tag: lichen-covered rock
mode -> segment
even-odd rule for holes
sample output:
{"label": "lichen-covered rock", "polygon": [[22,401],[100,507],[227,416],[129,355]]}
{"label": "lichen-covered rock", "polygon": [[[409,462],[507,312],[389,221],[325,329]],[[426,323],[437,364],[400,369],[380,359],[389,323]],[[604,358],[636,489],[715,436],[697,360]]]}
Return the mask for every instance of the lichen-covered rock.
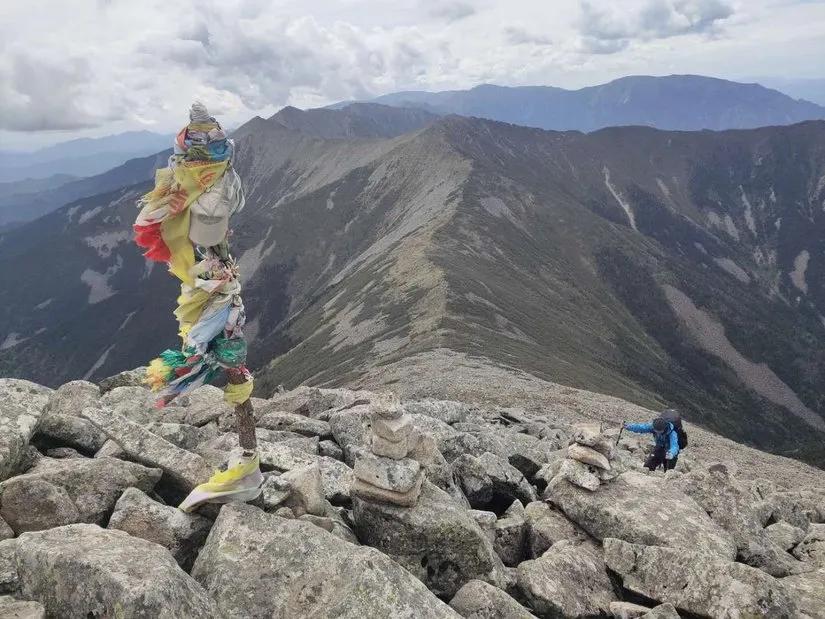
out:
{"label": "lichen-covered rock", "polygon": [[16,552],[18,541],[17,539],[8,539],[0,541],[0,594],[15,594],[19,592],[19,577],[17,565]]}
{"label": "lichen-covered rock", "polygon": [[[155,407],[155,396],[148,388],[136,386],[120,386],[112,389],[101,396],[98,404],[86,408],[103,408],[136,423],[143,424],[159,421],[158,411]],[[169,420],[169,411],[176,407],[168,407],[164,409],[163,418],[164,422]],[[75,414],[83,416],[83,410]]]}
{"label": "lichen-covered rock", "polygon": [[528,504],[525,508],[525,518],[527,526],[526,541],[526,553],[528,558],[538,558],[556,542],[566,539],[583,541],[590,538],[582,529],[572,522],[561,512],[556,508],[542,501],[537,501]]}
{"label": "lichen-covered rock", "polygon": [[633,603],[624,601],[616,601],[609,604],[609,615],[615,619],[637,619],[652,610],[650,607],[648,607]]}
{"label": "lichen-covered rock", "polygon": [[559,478],[566,480],[578,487],[592,492],[598,489],[601,483],[597,473],[598,470],[603,470],[569,458],[564,460],[559,468],[558,473]]}
{"label": "lichen-covered rock", "polygon": [[776,579],[762,571],[743,564],[725,560],[701,551],[633,544],[617,539],[605,539],[604,544],[605,560],[609,568],[621,576],[624,588],[652,599],[671,603],[678,609],[703,616],[735,619],[739,617],[767,617],[779,619],[790,619],[798,616],[798,607],[781,580]]}
{"label": "lichen-covered rock", "polygon": [[458,619],[458,615],[426,589],[420,582],[390,559],[373,549],[348,543],[308,522],[283,519],[247,505],[231,504],[223,507],[191,573],[215,598],[219,617],[246,619],[280,617],[312,617],[316,619],[363,619],[370,617]]}
{"label": "lichen-covered rock", "polygon": [[794,556],[803,561],[812,563],[821,567],[825,567],[825,524],[811,524],[805,536],[793,551]]}
{"label": "lichen-covered rock", "polygon": [[695,468],[678,479],[674,484],[693,499],[710,515],[713,520],[730,533],[737,546],[739,559],[743,562],[778,577],[809,569],[795,560],[764,531],[757,513],[752,507],[752,501],[749,490],[735,480],[725,465],[717,463],[701,468]]}
{"label": "lichen-covered rock", "polygon": [[46,619],[45,610],[42,604],[33,601],[17,600],[9,596],[0,596],[0,617],[7,619]]}
{"label": "lichen-covered rock", "polygon": [[464,584],[472,579],[480,579],[498,585],[504,581],[504,568],[489,539],[469,513],[444,492],[425,481],[418,503],[413,507],[407,508],[363,500],[357,497],[352,500],[356,534],[361,541],[380,550],[391,557],[416,576],[438,595],[451,596]]}
{"label": "lichen-covered rock", "polygon": [[44,605],[49,616],[65,618],[108,617],[153,617],[162,618],[197,617],[206,619],[217,616],[211,599],[196,582],[180,568],[168,552],[157,544],[130,536],[123,532],[103,529],[91,524],[74,524],[43,531],[25,533],[19,539],[16,550],[21,595]]}
{"label": "lichen-covered rock", "polygon": [[118,500],[108,524],[108,528],[125,531],[133,536],[157,543],[167,548],[181,567],[187,571],[191,568],[198,551],[208,535],[212,522],[203,516],[185,513],[174,507],[163,505],[153,500],[138,488],[128,488]]}
{"label": "lichen-covered rock", "polygon": [[640,619],[681,619],[675,607],[669,603],[661,604],[651,609],[647,612],[640,616]]}
{"label": "lichen-covered rock", "polygon": [[45,411],[50,414],[59,415],[79,416],[84,408],[92,406],[97,406],[101,393],[98,386],[85,380],[74,380],[59,386],[50,396]]}
{"label": "lichen-covered rock", "polygon": [[91,459],[87,458],[62,460],[43,458],[25,474],[12,478],[0,484],[0,514],[16,533],[46,529],[73,523],[103,523],[123,491],[131,486],[149,492],[161,478],[161,471],[130,462],[109,458]]}
{"label": "lichen-covered rock", "polygon": [[494,537],[494,548],[506,567],[514,567],[523,561],[526,553],[527,527],[524,508],[520,501],[514,501],[510,508],[495,523],[493,527]]}
{"label": "lichen-covered rock", "polygon": [[800,612],[808,616],[812,619],[825,619],[825,567],[819,570],[786,577],[781,580],[782,585],[786,588],[796,603]]}
{"label": "lichen-covered rock", "polygon": [[424,399],[419,401],[409,402],[404,403],[403,407],[406,413],[413,415],[425,415],[436,419],[442,422],[450,425],[464,421],[473,409],[470,405],[461,402],[441,400]]}
{"label": "lichen-covered rock", "polygon": [[107,439],[106,435],[86,419],[73,415],[56,413],[51,411],[43,415],[37,432],[33,440],[36,445],[42,449],[54,447],[62,447],[66,446],[75,448],[88,455],[93,455],[103,446]]}
{"label": "lichen-covered rock", "polygon": [[763,526],[767,525],[769,521],[785,521],[792,525],[806,530],[811,523],[825,523],[825,490],[814,491],[806,489],[777,492],[770,494],[756,505],[755,509],[759,515]]}
{"label": "lichen-covered rock", "polygon": [[278,411],[274,411],[269,408],[261,412],[256,424],[260,427],[278,431],[289,431],[308,436],[317,436],[322,439],[327,439],[331,438],[332,434],[329,423],[293,413]]}
{"label": "lichen-covered rock", "polygon": [[593,448],[573,443],[567,449],[567,457],[582,463],[600,468],[606,470],[610,470],[611,466],[607,457]]}
{"label": "lichen-covered rock", "polygon": [[450,602],[450,606],[455,610],[465,619],[535,619],[535,616],[504,591],[485,582],[478,580],[471,580],[459,589]]}
{"label": "lichen-covered rock", "polygon": [[[189,493],[194,487],[208,479],[212,471],[202,457],[180,448],[141,426],[112,411],[95,408],[88,408],[83,411],[84,416],[113,440],[135,461],[162,470],[171,487],[171,491],[178,497],[182,497]],[[129,388],[121,387],[109,393]]]}
{"label": "lichen-covered rock", "polygon": [[4,480],[16,473],[25,455],[29,440],[35,432],[44,410],[50,398],[52,390],[24,380],[0,378],[0,441],[0,481]]}
{"label": "lichen-covered rock", "polygon": [[772,524],[765,528],[765,532],[773,541],[779,547],[786,551],[790,550],[805,538],[805,531],[786,522],[781,521]]}
{"label": "lichen-covered rock", "polygon": [[99,382],[99,388],[102,395],[118,387],[141,387],[145,385],[146,367],[142,366],[131,370],[127,370],[106,378]]}
{"label": "lichen-covered rock", "polygon": [[571,540],[562,540],[555,544],[539,558],[526,561],[518,566],[518,587],[534,611],[541,616],[588,617],[608,613],[610,603],[617,600],[599,548],[590,542],[579,542]]}
{"label": "lichen-covered rock", "polygon": [[13,538],[15,535],[14,531],[11,528],[1,516],[0,518],[0,541],[7,539]]}
{"label": "lichen-covered rock", "polygon": [[733,560],[736,555],[736,547],[729,533],[716,524],[695,501],[676,488],[655,477],[630,471],[623,474],[613,481],[603,485],[595,492],[581,489],[564,480],[552,482],[547,491],[550,501],[564,512],[567,517],[596,539],[602,540],[613,537],[641,544],[678,547],[693,550],[702,550],[724,559]]}
{"label": "lichen-covered rock", "polygon": [[286,484],[290,489],[290,494],[283,504],[292,510],[296,517],[308,514],[323,516],[326,508],[320,468],[317,462],[307,466],[293,469],[282,474],[278,480]]}

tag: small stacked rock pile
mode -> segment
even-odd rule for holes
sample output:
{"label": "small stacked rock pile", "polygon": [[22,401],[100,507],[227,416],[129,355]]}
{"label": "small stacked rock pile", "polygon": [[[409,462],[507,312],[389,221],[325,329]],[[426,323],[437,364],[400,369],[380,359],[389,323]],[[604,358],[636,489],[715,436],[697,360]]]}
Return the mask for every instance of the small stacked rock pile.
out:
{"label": "small stacked rock pile", "polygon": [[604,433],[601,424],[593,423],[574,424],[572,434],[565,458],[560,465],[557,475],[584,489],[595,491],[601,483],[609,481],[613,479],[623,472],[623,468],[618,460],[614,459],[615,453],[614,438]]}
{"label": "small stacked rock pile", "polygon": [[404,413],[397,398],[391,394],[383,396],[374,406],[368,449],[361,449],[357,452],[354,469],[355,480],[351,490],[352,495],[357,496],[365,500],[392,504],[404,507],[414,507],[418,501],[424,478],[424,472],[419,462],[407,456],[414,447],[416,437],[411,416]]}

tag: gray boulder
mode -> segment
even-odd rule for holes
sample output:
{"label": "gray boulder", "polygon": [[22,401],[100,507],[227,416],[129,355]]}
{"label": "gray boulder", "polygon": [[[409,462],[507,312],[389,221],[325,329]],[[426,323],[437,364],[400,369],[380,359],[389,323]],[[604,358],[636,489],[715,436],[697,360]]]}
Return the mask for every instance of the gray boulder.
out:
{"label": "gray boulder", "polygon": [[103,523],[123,491],[130,487],[137,487],[147,492],[152,490],[160,478],[161,471],[133,463],[110,458],[61,460],[42,458],[28,473],[12,478],[0,484],[0,514],[17,534],[24,532],[51,528],[73,523]]}
{"label": "gray boulder", "polygon": [[453,401],[425,399],[420,401],[411,401],[403,404],[404,412],[413,415],[421,415],[428,416],[450,425],[464,421],[472,410],[471,406],[465,403]]}
{"label": "gray boulder", "polygon": [[503,516],[493,524],[494,540],[494,549],[506,567],[514,567],[523,561],[526,553],[527,525],[524,506],[517,499]]}
{"label": "gray boulder", "polygon": [[637,619],[652,610],[650,607],[643,606],[634,603],[623,601],[610,602],[609,609],[609,615],[615,619]]}
{"label": "gray boulder", "polygon": [[13,538],[15,535],[14,531],[11,528],[5,521],[1,516],[0,519],[0,541],[7,539]]}
{"label": "gray boulder", "polygon": [[20,538],[16,550],[21,596],[36,600],[45,606],[48,615],[61,618],[112,617],[134,618],[143,617],[169,618],[192,617],[210,618],[216,616],[212,602],[200,586],[180,568],[167,551],[157,544],[130,536],[120,531],[107,530],[91,524],[75,524],[44,531],[24,533]]}
{"label": "gray boulder", "polygon": [[146,374],[146,367],[142,366],[131,370],[127,370],[106,378],[99,382],[100,393],[104,394],[118,387],[141,387],[145,385],[144,381]]}
{"label": "gray boulder", "polygon": [[665,603],[657,606],[640,616],[640,619],[681,619],[675,607],[669,603]]}
{"label": "gray boulder", "polygon": [[504,582],[504,568],[489,539],[469,513],[444,492],[430,483],[425,481],[417,506],[408,508],[366,501],[356,497],[352,500],[356,534],[361,541],[387,554],[416,576],[438,595],[450,597],[465,583],[473,579],[480,579],[498,585]]}
{"label": "gray boulder", "polygon": [[808,490],[779,491],[771,494],[757,504],[755,508],[759,515],[763,526],[772,521],[784,521],[792,525],[806,530],[811,523],[825,523],[825,490],[816,491]]}
{"label": "gray boulder", "polygon": [[820,568],[819,570],[791,576],[782,579],[781,582],[795,601],[800,611],[812,619],[825,619],[825,568]]}
{"label": "gray boulder", "polygon": [[297,517],[307,514],[318,516],[323,516],[326,509],[326,503],[323,491],[321,472],[318,462],[304,467],[296,468],[281,475],[277,480],[290,488],[290,493],[283,505],[289,507]]}
{"label": "gray boulder", "polygon": [[602,540],[613,537],[641,544],[669,546],[704,551],[729,561],[736,557],[736,547],[729,533],[716,524],[695,501],[676,488],[655,477],[635,472],[627,472],[593,492],[579,488],[565,480],[556,480],[548,486],[547,493],[551,502],[564,512],[567,517],[596,539]]}
{"label": "gray boulder", "polygon": [[537,499],[535,491],[519,470],[509,464],[506,460],[486,451],[478,457],[466,454],[456,459],[452,464],[453,470],[460,487],[473,508],[501,512],[515,500],[519,500],[526,504]]}
{"label": "gray boulder", "polygon": [[212,525],[211,521],[201,515],[184,513],[176,508],[164,505],[153,500],[138,488],[128,488],[117,501],[107,528],[121,530],[133,536],[165,546],[185,571],[189,571],[199,550],[206,538]]}
{"label": "gray boulder", "polygon": [[528,504],[525,508],[525,518],[527,527],[526,538],[526,554],[528,558],[534,559],[539,557],[555,543],[566,539],[583,541],[590,538],[587,534],[555,507],[542,501],[537,501]]}
{"label": "gray boulder", "polygon": [[532,609],[541,617],[589,617],[607,613],[611,602],[617,600],[599,548],[589,541],[583,543],[571,540],[562,540],[555,544],[539,558],[523,562],[517,568],[517,585]]}
{"label": "gray boulder", "polygon": [[180,403],[185,412],[184,422],[194,426],[202,426],[214,421],[225,415],[233,415],[233,408],[225,402],[223,390],[212,385],[205,385],[196,389],[186,396]]}
{"label": "gray boulder", "polygon": [[25,455],[29,441],[35,432],[53,390],[28,381],[15,379],[0,379],[0,438],[0,481],[4,480],[16,473]]}
{"label": "gray boulder", "polygon": [[450,606],[465,619],[535,619],[535,616],[505,592],[500,589],[480,580],[471,580],[459,589],[450,602]]}
{"label": "gray boulder", "polygon": [[[176,407],[168,407],[159,412],[155,407],[155,395],[147,388],[135,386],[124,386],[114,388],[101,396],[98,404],[86,408],[103,408],[117,415],[122,416],[136,423],[143,424],[159,421],[169,421],[169,411],[175,411]],[[83,409],[75,414],[83,416]]]}
{"label": "gray boulder", "polygon": [[730,533],[737,546],[739,560],[749,565],[761,569],[774,576],[780,577],[805,569],[767,534],[763,528],[757,513],[752,507],[752,499],[749,489],[737,482],[724,464],[713,464],[707,467],[695,468],[678,479],[674,484],[693,499],[710,515],[713,520]]}
{"label": "gray boulder", "polygon": [[762,571],[743,564],[722,559],[702,551],[633,544],[617,539],[605,539],[604,544],[605,560],[609,568],[621,576],[624,588],[652,599],[673,604],[677,609],[703,616],[724,618],[751,617],[791,618],[798,616],[798,608],[782,582]]}
{"label": "gray boulder", "polygon": [[37,432],[32,441],[40,448],[62,447],[66,446],[74,448],[90,456],[96,453],[103,446],[107,439],[106,435],[86,419],[73,415],[56,413],[51,411],[43,415]]}
{"label": "gray boulder", "polygon": [[0,594],[15,594],[19,593],[19,577],[17,565],[16,552],[18,541],[17,539],[8,539],[0,541]]}
{"label": "gray boulder", "polygon": [[0,596],[0,617],[7,619],[46,619],[45,610],[42,604],[32,601],[17,600],[9,596]]}
{"label": "gray boulder", "polygon": [[478,442],[479,452],[489,451],[506,460],[530,479],[547,463],[553,458],[552,453],[558,451],[560,446],[556,441],[536,438],[530,435],[512,431],[490,430],[485,430],[474,435]]}
{"label": "gray boulder", "polygon": [[317,436],[322,439],[328,439],[332,437],[332,434],[329,423],[293,413],[278,411],[272,411],[271,407],[262,411],[256,425],[260,427],[278,431],[289,431],[308,436]]}
{"label": "gray boulder", "polygon": [[811,524],[807,533],[800,543],[794,549],[792,554],[802,561],[808,562],[825,568],[825,524]]}
{"label": "gray boulder", "polygon": [[146,429],[167,441],[185,450],[194,452],[199,444],[212,439],[218,436],[218,428],[213,424],[200,427],[184,424],[164,422],[155,422],[146,425]]}
{"label": "gray boulder", "polygon": [[265,513],[249,505],[231,504],[224,506],[194,566],[192,575],[214,596],[220,617],[244,619],[282,617],[325,619],[363,619],[367,617],[391,617],[401,619],[431,618],[456,619],[458,615],[433,595],[415,578],[391,560],[374,549],[350,544],[308,522],[300,520],[289,520]]}
{"label": "gray boulder", "polygon": [[[193,453],[180,448],[148,430],[140,425],[127,419],[111,410],[103,410],[95,408],[88,408],[83,410],[83,416],[114,440],[132,460],[162,470],[165,477],[164,481],[169,483],[169,491],[175,500],[186,495],[197,485],[207,480],[211,474],[211,470],[204,459]],[[130,389],[122,386],[109,394],[122,389]]]}
{"label": "gray boulder", "polygon": [[765,528],[765,533],[772,539],[775,544],[784,550],[790,550],[805,538],[805,531],[786,522],[781,521],[772,524]]}
{"label": "gray boulder", "polygon": [[344,456],[343,451],[334,440],[324,440],[319,442],[319,454],[323,456],[339,460],[343,460]]}
{"label": "gray boulder", "polygon": [[63,384],[51,393],[45,412],[56,415],[65,415],[77,417],[84,408],[98,405],[101,394],[99,387],[92,383],[82,380],[76,380]]}

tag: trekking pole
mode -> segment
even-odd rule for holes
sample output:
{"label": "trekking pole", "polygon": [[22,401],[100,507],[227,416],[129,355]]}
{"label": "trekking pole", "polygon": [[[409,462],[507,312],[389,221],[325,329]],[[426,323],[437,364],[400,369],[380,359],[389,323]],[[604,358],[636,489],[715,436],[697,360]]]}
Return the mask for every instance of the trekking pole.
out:
{"label": "trekking pole", "polygon": [[623,420],[616,440],[615,445],[618,446],[619,442],[620,439],[624,429],[625,421],[626,420]]}

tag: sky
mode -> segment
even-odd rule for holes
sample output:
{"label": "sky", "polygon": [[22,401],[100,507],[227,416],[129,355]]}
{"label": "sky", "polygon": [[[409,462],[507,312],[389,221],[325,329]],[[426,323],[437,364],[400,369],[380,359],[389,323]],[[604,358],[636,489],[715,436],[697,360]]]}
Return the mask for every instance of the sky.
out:
{"label": "sky", "polygon": [[505,85],[550,85],[576,89],[628,75],[700,74],[745,81],[825,79],[825,0],[140,0],[1,0],[0,17],[0,149],[30,149],[77,137],[95,137],[133,129],[172,133],[186,122],[188,105],[196,98],[204,102],[226,127],[237,126],[255,115],[269,116],[285,105],[315,107],[342,100],[361,99],[401,90],[441,90],[467,88],[484,82]]}

